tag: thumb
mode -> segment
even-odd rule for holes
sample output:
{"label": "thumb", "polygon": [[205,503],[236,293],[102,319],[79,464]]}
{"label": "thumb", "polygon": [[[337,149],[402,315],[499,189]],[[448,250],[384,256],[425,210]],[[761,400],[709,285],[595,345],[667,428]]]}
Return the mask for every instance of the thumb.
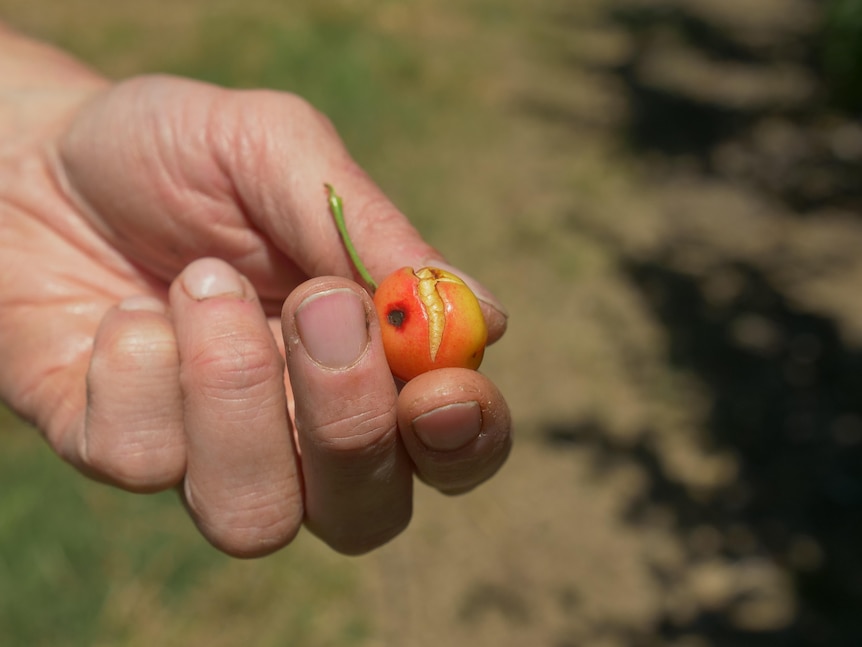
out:
{"label": "thumb", "polygon": [[363,262],[377,282],[401,267],[439,267],[459,275],[473,290],[480,302],[489,330],[489,341],[496,341],[505,331],[508,314],[499,300],[482,284],[446,262],[438,252],[426,242],[406,218],[352,159],[330,121],[303,99],[291,94],[260,91],[230,93],[229,105],[220,113],[229,122],[223,125],[236,135],[214,139],[222,144],[217,154],[228,173],[249,218],[309,277],[332,275],[357,278],[357,274],[345,249],[329,207],[326,184],[332,185],[343,200],[345,219],[350,236]]}

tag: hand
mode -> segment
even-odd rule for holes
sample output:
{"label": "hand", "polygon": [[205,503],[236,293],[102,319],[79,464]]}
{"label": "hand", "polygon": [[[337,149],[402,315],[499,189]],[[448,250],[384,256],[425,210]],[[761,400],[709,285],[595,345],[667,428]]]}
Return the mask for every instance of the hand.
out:
{"label": "hand", "polygon": [[[389,540],[407,525],[411,511],[413,473],[445,493],[465,492],[493,474],[504,461],[510,444],[510,417],[501,393],[480,373],[457,369],[429,372],[398,389],[386,365],[374,309],[366,292],[350,279],[352,270],[328,211],[324,183],[333,182],[345,198],[353,238],[372,274],[379,279],[403,265],[440,264],[440,258],[352,161],[328,121],[297,96],[263,91],[231,91],[171,77],[136,78],[113,86],[60,53],[0,30],[0,301],[0,396],[39,428],[57,453],[88,475],[132,491],[147,493],[177,486],[196,525],[217,548],[237,556],[263,555],[288,543],[303,523],[338,551],[358,554]],[[502,335],[506,320],[490,293],[476,285],[493,340]]]}

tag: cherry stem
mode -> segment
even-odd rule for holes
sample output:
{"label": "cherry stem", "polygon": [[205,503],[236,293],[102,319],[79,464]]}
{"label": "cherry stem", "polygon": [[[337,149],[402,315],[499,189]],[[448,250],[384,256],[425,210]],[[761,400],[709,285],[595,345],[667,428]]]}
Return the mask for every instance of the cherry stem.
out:
{"label": "cherry stem", "polygon": [[335,192],[333,186],[327,183],[325,185],[327,189],[329,206],[333,216],[344,246],[347,251],[354,266],[373,294],[377,287],[377,284],[361,260],[357,251],[354,246],[347,230],[343,210],[343,204],[342,200]]}

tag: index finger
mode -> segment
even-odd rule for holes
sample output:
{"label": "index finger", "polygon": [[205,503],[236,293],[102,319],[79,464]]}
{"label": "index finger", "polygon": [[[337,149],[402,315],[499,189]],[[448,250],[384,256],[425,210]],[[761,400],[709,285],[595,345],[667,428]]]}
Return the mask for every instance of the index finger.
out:
{"label": "index finger", "polygon": [[336,550],[354,555],[378,546],[400,532],[409,521],[412,508],[412,468],[399,440],[396,423],[397,390],[384,355],[375,311],[366,292],[354,282],[339,277],[325,277],[306,282],[290,295],[284,307],[283,324],[289,374],[294,398],[296,425],[305,490],[306,526]]}

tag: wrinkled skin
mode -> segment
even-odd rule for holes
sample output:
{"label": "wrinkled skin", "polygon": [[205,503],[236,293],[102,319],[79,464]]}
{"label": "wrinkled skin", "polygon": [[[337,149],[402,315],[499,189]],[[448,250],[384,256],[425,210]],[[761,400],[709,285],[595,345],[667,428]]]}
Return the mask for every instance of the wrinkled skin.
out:
{"label": "wrinkled skin", "polygon": [[[329,122],[298,96],[264,91],[232,91],[172,77],[143,77],[112,84],[61,53],[0,28],[0,363],[0,397],[39,429],[56,452],[91,477],[140,493],[176,487],[197,527],[217,548],[237,556],[264,555],[288,543],[303,524],[337,550],[357,554],[386,542],[410,521],[413,474],[447,494],[467,491],[492,475],[504,461],[510,442],[510,416],[501,394],[488,379],[471,370],[433,370],[398,389],[387,366],[371,299],[355,282],[327,208],[323,182],[333,182],[346,195],[356,244],[374,276],[381,278],[403,265],[439,264],[441,260],[350,158]],[[493,341],[506,327],[502,308],[485,289],[473,282]]]}

